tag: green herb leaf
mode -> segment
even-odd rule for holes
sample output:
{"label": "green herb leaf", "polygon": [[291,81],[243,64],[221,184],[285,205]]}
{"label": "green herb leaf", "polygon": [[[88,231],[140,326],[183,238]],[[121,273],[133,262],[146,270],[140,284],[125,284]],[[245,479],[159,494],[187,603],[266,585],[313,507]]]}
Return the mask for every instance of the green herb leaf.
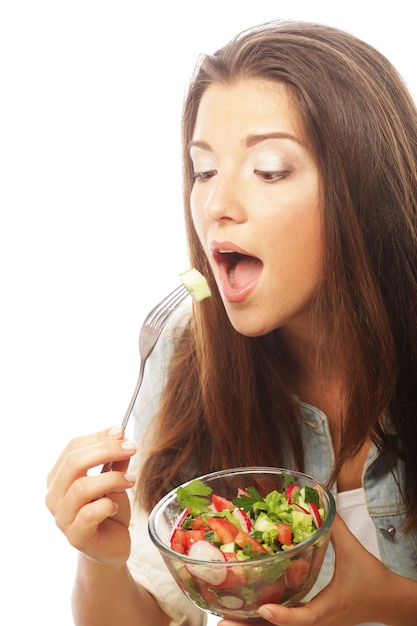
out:
{"label": "green herb leaf", "polygon": [[288,486],[294,483],[295,481],[294,477],[289,474],[285,472],[282,472],[282,476],[284,481],[284,489],[286,490]]}
{"label": "green herb leaf", "polygon": [[254,553],[250,542],[244,542],[243,549],[243,554],[251,558],[253,558],[256,556],[255,553]]}
{"label": "green herb leaf", "polygon": [[215,542],[215,534],[213,530],[210,530],[204,533],[204,539],[214,544]]}
{"label": "green herb leaf", "polygon": [[254,506],[263,502],[263,498],[254,487],[249,487],[244,490],[250,495],[241,494],[233,500],[233,504],[238,507],[242,509],[246,512],[250,511]]}
{"label": "green herb leaf", "polygon": [[210,487],[202,483],[201,479],[195,479],[184,487],[179,487],[177,490],[177,500],[181,509],[190,508],[190,514],[195,516],[207,511],[211,502],[210,497],[212,490]]}

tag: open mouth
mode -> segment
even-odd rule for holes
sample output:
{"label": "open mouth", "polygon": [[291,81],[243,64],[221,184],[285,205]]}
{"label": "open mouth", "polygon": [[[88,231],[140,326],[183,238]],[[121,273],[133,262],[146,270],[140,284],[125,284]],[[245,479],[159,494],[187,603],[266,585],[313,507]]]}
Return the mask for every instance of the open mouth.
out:
{"label": "open mouth", "polygon": [[235,252],[230,253],[220,253],[224,259],[223,263],[229,279],[230,286],[235,289],[241,289],[258,277],[262,265],[260,260],[254,257]]}
{"label": "open mouth", "polygon": [[222,284],[235,291],[245,291],[250,289],[257,283],[263,268],[263,264],[261,260],[254,256],[241,252],[229,247],[213,246],[212,252],[220,271],[220,276]]}

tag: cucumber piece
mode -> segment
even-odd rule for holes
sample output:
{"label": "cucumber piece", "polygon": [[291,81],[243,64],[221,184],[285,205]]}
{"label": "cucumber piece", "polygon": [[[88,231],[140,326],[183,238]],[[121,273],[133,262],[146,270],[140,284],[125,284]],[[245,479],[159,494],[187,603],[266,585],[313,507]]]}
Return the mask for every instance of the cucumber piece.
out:
{"label": "cucumber piece", "polygon": [[190,269],[184,272],[179,275],[180,279],[188,290],[193,299],[197,302],[199,302],[206,298],[211,297],[211,292],[209,288],[205,278],[199,271],[194,268],[190,268]]}
{"label": "cucumber piece", "polygon": [[230,542],[226,544],[222,544],[219,549],[223,552],[229,553],[233,553],[236,552],[236,546],[235,542]]}
{"label": "cucumber piece", "polygon": [[277,529],[277,527],[264,513],[260,513],[255,522],[253,526],[253,529],[260,532],[275,530]]}

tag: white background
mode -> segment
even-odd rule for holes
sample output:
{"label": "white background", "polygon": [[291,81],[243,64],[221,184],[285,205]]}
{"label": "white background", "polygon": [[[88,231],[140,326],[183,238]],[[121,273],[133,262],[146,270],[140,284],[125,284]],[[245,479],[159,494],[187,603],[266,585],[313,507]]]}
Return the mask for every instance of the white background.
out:
{"label": "white background", "polygon": [[76,557],[55,525],[44,504],[46,474],[69,437],[119,423],[135,385],[138,366],[137,335],[146,311],[178,283],[178,274],[188,268],[182,231],[179,143],[179,123],[184,90],[199,52],[212,52],[240,30],[269,19],[296,18],[333,24],[351,31],[378,47],[395,63],[413,92],[417,93],[415,25],[409,0],[397,0],[394,6],[379,2],[257,1],[227,0],[158,2],[93,0],[71,1],[3,0],[0,5],[0,251],[1,283],[0,363],[1,469],[2,613],[10,626],[36,622],[45,626],[71,626],[69,599]]}

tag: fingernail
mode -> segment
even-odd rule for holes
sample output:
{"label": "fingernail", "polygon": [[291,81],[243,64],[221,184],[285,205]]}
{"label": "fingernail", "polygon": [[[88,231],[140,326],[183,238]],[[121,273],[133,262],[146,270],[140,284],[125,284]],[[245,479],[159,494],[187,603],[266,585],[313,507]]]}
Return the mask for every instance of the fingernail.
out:
{"label": "fingernail", "polygon": [[125,450],[131,451],[137,449],[137,443],[134,441],[128,440],[126,440],[121,443],[121,447]]}
{"label": "fingernail", "polygon": [[270,610],[265,606],[261,606],[260,608],[259,606],[258,612],[263,618],[268,619],[272,618],[272,614]]}
{"label": "fingernail", "polygon": [[108,516],[110,517],[115,516],[119,511],[119,506],[114,502],[113,501],[114,511]]}
{"label": "fingernail", "polygon": [[124,475],[126,481],[130,483],[135,483],[136,481],[136,475],[134,474],[128,474],[128,473]]}
{"label": "fingernail", "polygon": [[111,437],[116,437],[120,436],[123,432],[123,428],[119,425],[113,427],[108,430],[108,436]]}

